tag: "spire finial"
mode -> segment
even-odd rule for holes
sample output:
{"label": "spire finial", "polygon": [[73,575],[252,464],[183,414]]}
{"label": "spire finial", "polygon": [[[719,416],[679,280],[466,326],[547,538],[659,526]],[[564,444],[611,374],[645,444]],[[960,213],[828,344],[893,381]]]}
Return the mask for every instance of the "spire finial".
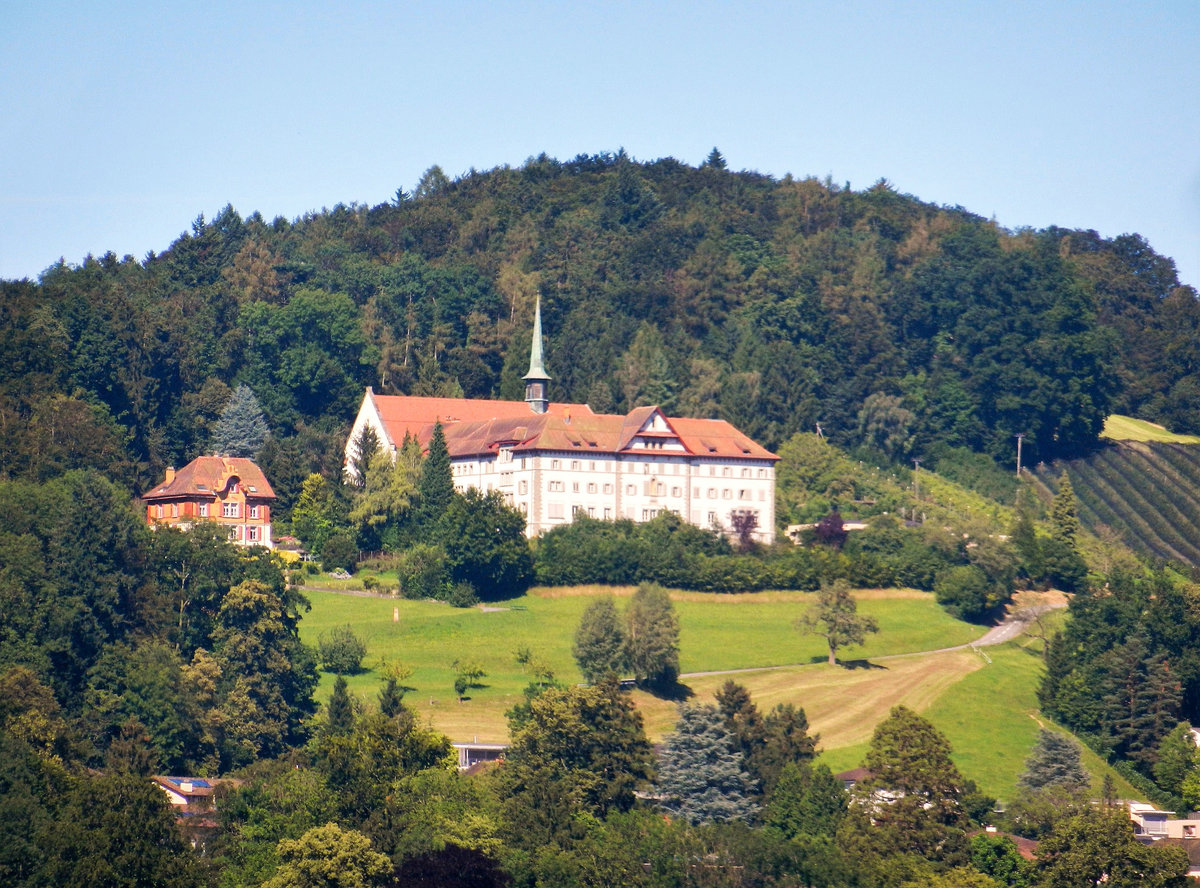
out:
{"label": "spire finial", "polygon": [[525,399],[535,413],[544,413],[548,410],[547,384],[551,378],[546,371],[544,365],[540,303],[540,294],[536,302],[529,371],[523,378],[527,382]]}

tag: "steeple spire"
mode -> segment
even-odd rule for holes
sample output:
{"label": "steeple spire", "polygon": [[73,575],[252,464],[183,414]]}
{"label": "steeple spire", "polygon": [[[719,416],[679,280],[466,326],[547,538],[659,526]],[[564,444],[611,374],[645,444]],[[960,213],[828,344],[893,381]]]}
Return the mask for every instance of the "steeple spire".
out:
{"label": "steeple spire", "polygon": [[547,385],[551,378],[544,368],[540,298],[539,294],[536,303],[529,372],[523,377],[526,382],[525,400],[535,413],[545,413],[548,408]]}

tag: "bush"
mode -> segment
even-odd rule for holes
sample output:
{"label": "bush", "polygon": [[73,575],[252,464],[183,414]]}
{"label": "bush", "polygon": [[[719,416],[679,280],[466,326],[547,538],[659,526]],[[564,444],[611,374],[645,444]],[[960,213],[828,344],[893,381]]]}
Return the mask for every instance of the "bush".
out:
{"label": "bush", "polygon": [[456,608],[472,608],[481,602],[473,585],[467,582],[459,582],[450,586],[444,597],[445,602]]}
{"label": "bush", "polygon": [[378,590],[381,586],[381,585],[377,577],[369,576],[362,579],[363,590],[372,591]]}
{"label": "bush", "polygon": [[403,553],[398,562],[397,571],[402,596],[407,599],[416,600],[439,598],[443,596],[447,580],[445,564],[445,552],[440,547],[426,544],[417,544]]}
{"label": "bush", "polygon": [[339,674],[356,674],[362,670],[362,662],[366,653],[366,645],[352,630],[349,625],[332,629],[320,636],[318,644],[320,662],[324,671]]}

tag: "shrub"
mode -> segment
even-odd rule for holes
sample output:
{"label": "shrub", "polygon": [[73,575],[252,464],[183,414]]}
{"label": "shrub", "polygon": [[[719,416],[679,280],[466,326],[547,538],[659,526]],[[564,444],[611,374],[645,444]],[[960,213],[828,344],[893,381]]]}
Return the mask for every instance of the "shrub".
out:
{"label": "shrub", "polygon": [[468,608],[476,606],[480,601],[474,586],[468,582],[461,582],[450,585],[443,599],[453,607],[462,608]]}
{"label": "shrub", "polygon": [[440,547],[426,544],[417,544],[403,553],[397,566],[401,594],[405,599],[415,600],[437,598],[441,598],[447,581],[445,563],[445,552]]}
{"label": "shrub", "polygon": [[355,674],[362,671],[362,661],[366,653],[366,645],[352,630],[349,625],[332,629],[320,636],[318,644],[319,657],[323,671],[341,674]]}

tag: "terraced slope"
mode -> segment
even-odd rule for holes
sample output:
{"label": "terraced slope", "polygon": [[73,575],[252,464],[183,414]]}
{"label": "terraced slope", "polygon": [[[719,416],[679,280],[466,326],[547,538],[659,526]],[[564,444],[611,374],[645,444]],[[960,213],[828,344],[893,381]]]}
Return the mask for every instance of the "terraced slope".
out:
{"label": "terraced slope", "polygon": [[1200,445],[1157,441],[1118,441],[1086,459],[1037,466],[1034,481],[1050,495],[1057,489],[1058,480],[1064,468],[1069,472],[1078,503],[1080,520],[1091,531],[1104,524],[1119,533],[1131,547],[1151,556],[1200,566]]}

